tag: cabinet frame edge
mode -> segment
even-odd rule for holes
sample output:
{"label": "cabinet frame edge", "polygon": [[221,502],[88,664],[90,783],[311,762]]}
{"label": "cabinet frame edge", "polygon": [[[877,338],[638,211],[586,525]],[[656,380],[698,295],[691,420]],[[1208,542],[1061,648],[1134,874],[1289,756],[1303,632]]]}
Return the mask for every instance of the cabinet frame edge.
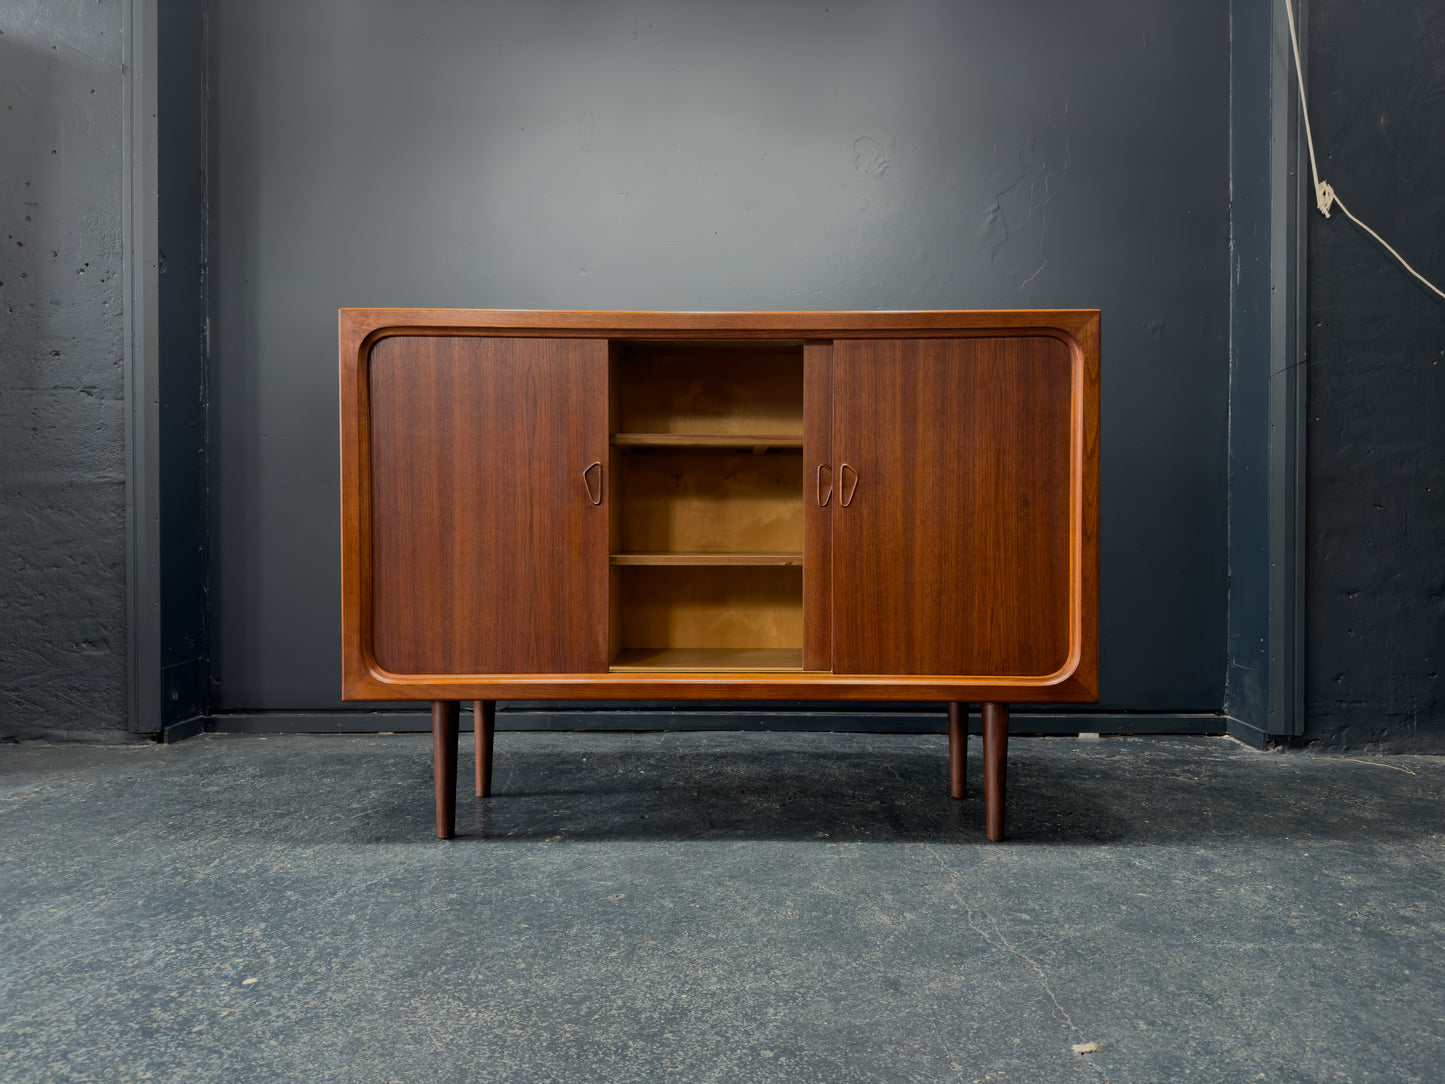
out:
{"label": "cabinet frame edge", "polygon": [[[409,701],[448,699],[676,699],[952,700],[1059,703],[1098,701],[1098,585],[1100,336],[1101,314],[1097,309],[935,311],[672,313],[447,309],[341,308],[338,313],[341,490],[342,700]],[[368,364],[371,347],[381,338],[402,335],[518,336],[625,339],[783,339],[815,342],[843,338],[1033,335],[1052,333],[1067,343],[1075,356],[1073,396],[1075,480],[1071,495],[1071,603],[1074,645],[1066,665],[1053,675],[1025,678],[943,675],[834,675],[822,672],[709,674],[396,675],[381,669],[371,650],[371,533]]]}

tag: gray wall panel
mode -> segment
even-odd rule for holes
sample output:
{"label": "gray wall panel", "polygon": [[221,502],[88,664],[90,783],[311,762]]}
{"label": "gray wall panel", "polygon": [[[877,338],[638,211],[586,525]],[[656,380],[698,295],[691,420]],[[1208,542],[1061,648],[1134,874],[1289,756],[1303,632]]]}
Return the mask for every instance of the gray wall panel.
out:
{"label": "gray wall panel", "polygon": [[211,0],[212,705],[226,711],[338,707],[335,309],[348,305],[662,309],[1098,307],[1103,310],[1102,684],[1105,706],[1130,710],[1219,710],[1224,680],[1227,452],[1229,8],[1220,2],[728,3],[478,4],[368,0]]}

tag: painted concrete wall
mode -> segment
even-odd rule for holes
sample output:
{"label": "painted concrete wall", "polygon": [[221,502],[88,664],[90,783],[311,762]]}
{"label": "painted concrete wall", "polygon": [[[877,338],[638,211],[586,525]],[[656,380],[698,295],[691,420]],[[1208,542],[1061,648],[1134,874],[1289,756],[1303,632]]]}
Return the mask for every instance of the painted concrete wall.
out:
{"label": "painted concrete wall", "polygon": [[1107,706],[1146,711],[1219,710],[1224,670],[1228,287],[1229,6],[1216,0],[1004,3],[609,0],[585,4],[464,4],[441,0],[211,0],[212,705],[229,711],[339,708],[335,312],[340,305],[662,309],[1099,307],[1103,310],[1102,685]]}
{"label": "painted concrete wall", "polygon": [[[1445,751],[1445,354],[1445,303],[1412,280],[1376,243],[1338,214],[1328,221],[1312,211],[1309,229],[1309,508],[1307,738],[1338,747]],[[1357,0],[1310,0],[1308,90],[1321,170],[1349,207],[1438,285],[1445,282],[1445,7],[1435,0],[1362,3]]]}
{"label": "painted concrete wall", "polygon": [[8,0],[0,9],[0,348],[0,737],[52,735],[120,738],[126,728],[125,462],[122,354],[122,76],[121,3],[56,4],[47,0]]}

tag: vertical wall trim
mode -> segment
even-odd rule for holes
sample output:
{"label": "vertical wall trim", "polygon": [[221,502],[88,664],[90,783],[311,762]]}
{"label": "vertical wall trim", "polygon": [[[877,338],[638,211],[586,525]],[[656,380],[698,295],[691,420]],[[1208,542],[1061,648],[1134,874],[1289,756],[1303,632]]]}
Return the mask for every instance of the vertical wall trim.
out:
{"label": "vertical wall trim", "polygon": [[1231,312],[1229,450],[1229,583],[1225,710],[1230,734],[1262,748],[1273,737],[1299,733],[1303,724],[1304,426],[1306,283],[1304,241],[1306,159],[1284,0],[1231,0],[1231,103],[1230,176]]}
{"label": "vertical wall trim", "polygon": [[157,318],[158,271],[157,0],[128,0],[124,16],[123,188],[124,304],[123,368],[125,381],[127,591],[127,712],[129,729],[137,734],[159,731],[161,648],[158,436],[159,404]]}
{"label": "vertical wall trim", "polygon": [[1270,274],[1270,85],[1271,18],[1256,0],[1232,0],[1230,12],[1230,321],[1228,435],[1228,582],[1224,709],[1231,731],[1262,746],[1267,715],[1268,585],[1268,425]]}
{"label": "vertical wall trim", "polygon": [[[1288,736],[1303,733],[1304,621],[1305,434],[1306,370],[1303,361],[1307,312],[1306,224],[1309,202],[1304,198],[1307,158],[1285,6],[1275,2],[1272,60],[1271,177],[1271,354],[1269,475],[1269,687],[1268,734]],[[1302,58],[1307,57],[1308,3],[1301,0],[1298,5],[1298,31]]]}

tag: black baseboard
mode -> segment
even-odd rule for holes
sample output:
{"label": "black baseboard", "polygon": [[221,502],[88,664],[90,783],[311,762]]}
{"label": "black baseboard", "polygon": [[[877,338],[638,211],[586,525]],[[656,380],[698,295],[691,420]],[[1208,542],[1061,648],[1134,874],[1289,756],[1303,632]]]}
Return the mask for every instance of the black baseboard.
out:
{"label": "black baseboard", "polygon": [[209,731],[210,718],[202,714],[167,725],[162,730],[159,735],[159,740],[163,743],[168,744],[180,741]]}
{"label": "black baseboard", "polygon": [[1228,735],[1253,748],[1263,750],[1269,748],[1277,738],[1239,719],[1229,716],[1221,716],[1222,721],[1226,723]]}
{"label": "black baseboard", "polygon": [[[498,731],[766,731],[888,733],[942,733],[946,727],[945,711],[806,711],[689,709],[685,708],[542,710],[530,707],[523,709],[499,709],[495,720]],[[414,710],[390,711],[285,712],[281,711],[219,713],[205,718],[203,728],[165,734],[168,742],[197,733],[409,733],[430,731],[430,713]],[[1173,735],[1218,735],[1226,733],[1228,719],[1217,713],[1021,712],[1012,713],[1011,734],[1072,735],[1081,733]],[[462,710],[460,730],[471,731],[471,712]],[[970,733],[979,733],[979,717],[976,710],[970,716]]]}
{"label": "black baseboard", "polygon": [[198,718],[204,719],[208,711],[209,660],[203,658],[190,660],[165,667],[162,672],[162,705],[163,741],[174,740],[163,735],[173,727],[185,727]]}

